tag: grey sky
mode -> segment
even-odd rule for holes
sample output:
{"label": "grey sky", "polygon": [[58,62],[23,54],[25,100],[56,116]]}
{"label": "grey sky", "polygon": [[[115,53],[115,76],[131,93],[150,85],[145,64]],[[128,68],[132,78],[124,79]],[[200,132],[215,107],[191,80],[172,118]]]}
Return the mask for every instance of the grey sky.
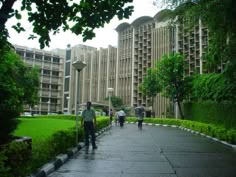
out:
{"label": "grey sky", "polygon": [[[143,16],[149,16],[153,17],[160,9],[152,4],[153,0],[134,0],[133,3],[135,8],[133,13],[129,20],[124,20],[120,21],[116,18],[112,19],[112,21],[103,28],[100,28],[95,30],[96,34],[95,38],[84,43],[82,41],[81,37],[75,35],[70,32],[62,32],[56,35],[55,36],[51,35],[51,40],[50,47],[44,49],[49,50],[55,48],[66,48],[67,44],[71,44],[72,46],[80,43],[81,44],[89,45],[95,47],[101,47],[105,48],[109,45],[117,46],[117,34],[115,30],[114,30],[120,23],[125,22],[131,23],[137,18]],[[32,29],[31,25],[25,20],[25,22],[23,22],[24,28],[26,25],[26,32],[22,33],[19,34],[12,29],[10,29],[10,26],[15,23],[15,20],[10,20],[7,24],[11,38],[9,39],[12,44],[16,44],[30,47],[35,48],[39,48],[39,45],[37,39],[33,40],[27,40],[28,37]],[[24,14],[23,17],[24,19]]]}

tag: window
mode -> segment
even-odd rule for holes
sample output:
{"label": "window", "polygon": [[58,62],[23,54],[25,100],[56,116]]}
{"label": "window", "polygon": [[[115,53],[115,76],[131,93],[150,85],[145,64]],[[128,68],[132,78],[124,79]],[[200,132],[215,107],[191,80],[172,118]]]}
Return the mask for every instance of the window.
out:
{"label": "window", "polygon": [[50,75],[50,70],[43,70],[43,75]]}
{"label": "window", "polygon": [[43,88],[49,89],[49,84],[43,83],[42,85],[42,89]]}
{"label": "window", "polygon": [[71,50],[67,50],[66,53],[66,60],[71,60]]}
{"label": "window", "polygon": [[69,91],[69,78],[65,78],[65,80],[64,91]]}
{"label": "window", "polygon": [[42,60],[43,57],[42,54],[35,54],[35,59],[38,60]]}
{"label": "window", "polygon": [[49,98],[45,97],[42,97],[41,100],[43,103],[48,103],[49,102]]}
{"label": "window", "polygon": [[17,50],[16,53],[22,57],[24,57],[24,51],[22,50]]}
{"label": "window", "polygon": [[51,89],[58,90],[58,85],[51,85]]}
{"label": "window", "polygon": [[55,76],[59,77],[59,72],[57,71],[52,71],[52,76]]}
{"label": "window", "polygon": [[53,62],[55,63],[59,63],[60,62],[60,58],[58,57],[53,57]]}
{"label": "window", "polygon": [[26,52],[26,58],[33,58],[34,54],[31,52]]}
{"label": "window", "polygon": [[51,62],[51,56],[46,56],[45,54],[44,58],[44,62],[45,61]]}
{"label": "window", "polygon": [[55,98],[51,98],[51,103],[57,104],[57,99]]}
{"label": "window", "polygon": [[65,76],[69,76],[70,74],[70,62],[67,62],[65,68]]}

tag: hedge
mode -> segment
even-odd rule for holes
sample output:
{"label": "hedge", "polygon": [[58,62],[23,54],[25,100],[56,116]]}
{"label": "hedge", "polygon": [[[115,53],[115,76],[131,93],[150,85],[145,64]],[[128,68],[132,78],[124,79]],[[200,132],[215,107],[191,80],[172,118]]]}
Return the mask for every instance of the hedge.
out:
{"label": "hedge", "polygon": [[184,111],[185,119],[192,120],[200,122],[211,123],[224,126],[224,127],[229,128],[236,128],[236,108],[235,110],[236,104],[228,103],[221,103],[211,102],[207,101],[209,102],[202,102],[188,103],[184,103]]}
{"label": "hedge", "polygon": [[[33,172],[36,172],[36,170],[49,161],[54,159],[56,155],[67,152],[67,149],[75,146],[75,138],[76,134],[75,132],[75,128],[70,129],[58,131],[51,136],[46,139],[39,141],[35,141],[32,147],[32,156],[26,155],[24,153],[28,153],[28,149],[26,145],[21,143],[17,143],[11,142],[8,148],[3,148],[0,153],[0,176],[3,177],[16,177],[14,176],[22,177],[26,176]],[[96,129],[98,130],[105,127],[109,125],[109,118],[102,117],[97,119],[97,125]],[[66,119],[70,119],[74,120],[75,116],[59,116],[52,115],[44,117],[47,118],[52,117],[50,118]],[[83,129],[79,128],[78,139],[79,141],[83,141],[84,132]],[[39,118],[43,118],[44,116],[38,116]],[[35,116],[31,118],[36,118]],[[30,159],[27,157],[31,157]]]}

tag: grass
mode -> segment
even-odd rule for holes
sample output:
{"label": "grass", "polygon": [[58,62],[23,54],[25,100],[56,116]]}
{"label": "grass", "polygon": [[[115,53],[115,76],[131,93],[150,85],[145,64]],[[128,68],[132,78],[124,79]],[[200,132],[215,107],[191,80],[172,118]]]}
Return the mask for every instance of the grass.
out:
{"label": "grass", "polygon": [[21,121],[14,133],[15,136],[28,136],[32,138],[33,145],[36,142],[43,140],[51,136],[51,135],[59,130],[67,130],[67,129],[75,127],[75,121],[69,120],[52,119],[48,119],[42,118],[43,119],[37,118],[38,119],[30,118],[20,118],[19,120]]}

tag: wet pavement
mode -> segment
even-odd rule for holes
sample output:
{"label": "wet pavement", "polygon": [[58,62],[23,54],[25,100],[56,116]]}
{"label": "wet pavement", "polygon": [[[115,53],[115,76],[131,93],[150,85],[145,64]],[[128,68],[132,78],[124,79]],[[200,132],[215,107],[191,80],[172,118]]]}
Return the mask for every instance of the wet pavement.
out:
{"label": "wet pavement", "polygon": [[98,149],[92,151],[92,146],[87,152],[84,148],[77,153],[77,155],[62,166],[56,171],[49,175],[51,177],[236,177],[236,151],[227,146],[204,137],[177,128],[167,127],[159,127],[147,125],[143,125],[143,130],[138,130],[137,125],[133,124],[125,124],[122,129],[118,126],[114,126],[97,139]]}

